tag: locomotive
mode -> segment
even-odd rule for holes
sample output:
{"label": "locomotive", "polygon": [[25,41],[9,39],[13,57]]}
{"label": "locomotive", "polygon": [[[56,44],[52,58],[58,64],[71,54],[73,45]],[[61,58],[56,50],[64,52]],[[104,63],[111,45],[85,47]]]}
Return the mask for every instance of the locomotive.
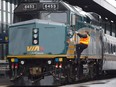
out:
{"label": "locomotive", "polygon": [[[7,60],[8,58],[10,69],[9,73],[10,72],[9,76],[11,81],[16,85],[57,85],[69,83],[85,79],[90,79],[95,78],[100,75],[101,75],[103,71],[115,70],[116,69],[115,64],[116,66],[116,38],[111,36],[104,33],[104,30],[100,25],[102,22],[101,16],[93,12],[87,12],[83,11],[80,7],[76,6],[73,6],[61,0],[22,0],[22,2],[15,8],[14,13],[14,22],[13,24],[9,26],[9,34],[8,53]],[[78,64],[73,63],[75,58],[76,58],[76,50],[75,45],[78,43],[79,39],[75,33],[75,31],[82,32],[82,34],[85,30],[89,32],[91,37],[89,47],[83,51]]]}

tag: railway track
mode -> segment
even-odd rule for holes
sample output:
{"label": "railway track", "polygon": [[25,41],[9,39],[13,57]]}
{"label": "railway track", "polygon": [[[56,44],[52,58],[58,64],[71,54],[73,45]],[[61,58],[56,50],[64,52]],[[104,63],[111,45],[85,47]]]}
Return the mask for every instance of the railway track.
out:
{"label": "railway track", "polygon": [[[115,73],[116,73],[116,71],[110,72],[110,74],[104,74],[104,75],[100,76],[98,78],[91,79],[91,80],[89,79],[89,80],[82,80],[82,81],[78,81],[79,82],[69,83],[69,84],[65,84],[59,87],[73,87],[74,86],[74,87],[89,87],[89,85],[98,85],[98,84],[102,84],[103,85],[103,84],[105,85],[110,83],[110,85],[112,85],[112,82],[113,82],[113,85],[115,81],[115,85],[116,85],[116,74]],[[107,87],[112,87],[112,86],[107,86]],[[106,86],[103,86],[103,87],[106,87]],[[113,87],[115,87],[114,85]],[[94,86],[91,86],[94,87]],[[95,86],[98,87],[98,86]]]}
{"label": "railway track", "polygon": [[[114,84],[116,85],[116,77],[115,72],[114,73],[103,75],[105,76],[101,76],[98,78],[90,80],[85,80],[72,83],[68,84],[65,84],[59,87],[92,87],[97,86],[98,87],[98,85],[101,85],[102,87],[106,87],[106,83],[108,86],[109,87],[114,87],[111,85],[115,85]],[[4,76],[0,76],[0,87],[5,87],[12,86],[16,86],[12,84],[14,83],[11,83],[8,77]],[[46,81],[45,85],[47,83]],[[110,84],[111,86],[109,86]]]}

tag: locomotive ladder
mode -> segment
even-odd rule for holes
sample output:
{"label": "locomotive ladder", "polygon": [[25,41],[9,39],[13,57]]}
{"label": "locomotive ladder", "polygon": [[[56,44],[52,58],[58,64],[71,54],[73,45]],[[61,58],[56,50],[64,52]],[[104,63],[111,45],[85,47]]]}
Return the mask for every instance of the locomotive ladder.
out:
{"label": "locomotive ladder", "polygon": [[77,35],[76,33],[75,33],[69,42],[68,50],[67,54],[68,58],[75,58],[76,54],[76,44],[78,40]]}

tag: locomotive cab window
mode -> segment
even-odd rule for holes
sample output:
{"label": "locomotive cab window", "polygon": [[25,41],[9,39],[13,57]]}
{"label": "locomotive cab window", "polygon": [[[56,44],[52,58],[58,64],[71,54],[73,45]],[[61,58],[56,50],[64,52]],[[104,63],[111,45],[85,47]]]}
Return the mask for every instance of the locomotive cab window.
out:
{"label": "locomotive cab window", "polygon": [[42,12],[41,15],[41,19],[46,20],[50,20],[55,22],[66,23],[67,23],[67,13],[61,13],[55,12],[57,13],[53,12],[55,13],[49,12]]}
{"label": "locomotive cab window", "polygon": [[21,14],[15,14],[14,17],[14,23],[18,22],[25,21],[37,18],[38,20],[39,17],[40,16],[36,14],[38,13],[29,13],[31,14],[27,13],[23,13]]}

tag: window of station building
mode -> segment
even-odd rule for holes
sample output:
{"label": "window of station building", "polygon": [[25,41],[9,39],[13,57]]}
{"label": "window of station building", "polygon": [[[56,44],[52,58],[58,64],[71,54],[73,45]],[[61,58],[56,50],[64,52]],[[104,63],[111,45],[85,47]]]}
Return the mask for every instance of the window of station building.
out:
{"label": "window of station building", "polygon": [[6,12],[3,12],[3,22],[6,23]]}
{"label": "window of station building", "polygon": [[10,17],[10,13],[8,13],[8,24],[10,24],[10,19],[11,21]]}
{"label": "window of station building", "polygon": [[6,2],[8,3],[7,6],[8,4],[7,8],[8,6],[8,11],[9,13],[11,8],[10,7],[10,1]]}
{"label": "window of station building", "polygon": [[14,3],[12,3],[12,14],[14,11],[14,7],[15,9]]}
{"label": "window of station building", "polygon": [[3,0],[3,10],[6,11],[6,2],[7,1]]}
{"label": "window of station building", "polygon": [[0,1],[0,11],[1,9],[1,0]]}
{"label": "window of station building", "polygon": [[11,23],[13,23],[14,14],[12,12],[11,17]]}
{"label": "window of station building", "polygon": [[0,11],[0,23],[1,21],[1,9]]}

